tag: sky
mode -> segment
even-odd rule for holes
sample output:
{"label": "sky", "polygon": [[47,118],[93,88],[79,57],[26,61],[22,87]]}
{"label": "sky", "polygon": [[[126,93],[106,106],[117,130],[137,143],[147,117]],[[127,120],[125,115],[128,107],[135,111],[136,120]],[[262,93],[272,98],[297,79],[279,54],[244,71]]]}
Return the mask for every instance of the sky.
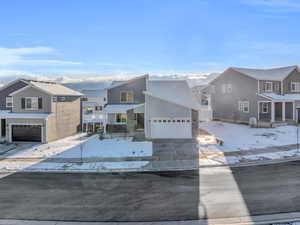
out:
{"label": "sky", "polygon": [[48,76],[85,76],[90,75],[105,76],[120,75],[125,77],[130,74],[200,74],[214,72],[220,72],[231,66],[268,68],[278,66],[294,65],[300,63],[300,0],[143,0],[53,0],[49,1],[31,0],[22,1],[16,0],[2,0],[0,6],[0,76],[13,75],[17,73],[32,74],[38,74]]}

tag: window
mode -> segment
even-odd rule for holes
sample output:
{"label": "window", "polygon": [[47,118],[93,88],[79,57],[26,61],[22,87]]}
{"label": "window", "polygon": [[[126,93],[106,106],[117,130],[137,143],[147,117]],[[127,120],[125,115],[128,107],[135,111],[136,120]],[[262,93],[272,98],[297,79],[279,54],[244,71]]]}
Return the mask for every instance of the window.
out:
{"label": "window", "polygon": [[127,116],[128,115],[119,113],[117,114],[116,115],[116,122],[119,123],[126,123],[127,121]]}
{"label": "window", "polygon": [[11,97],[6,97],[6,108],[12,108],[13,104],[13,98]]}
{"label": "window", "polygon": [[263,106],[261,108],[261,112],[264,113],[268,113],[269,109],[267,108],[269,108],[269,104],[267,102],[263,102],[261,106]]}
{"label": "window", "polygon": [[131,91],[123,91],[125,92],[121,92],[120,99],[121,102],[124,103],[133,103],[133,92]]}
{"label": "window", "polygon": [[215,85],[211,85],[211,93],[214,94],[215,94],[216,90],[215,92]]}
{"label": "window", "polygon": [[280,92],[280,83],[275,83],[274,86],[274,91],[278,93]]}
{"label": "window", "polygon": [[57,102],[57,97],[54,97],[52,98],[53,102]]}
{"label": "window", "polygon": [[39,104],[38,97],[26,97],[25,100],[25,110],[37,110],[39,108]]}
{"label": "window", "polygon": [[291,82],[291,91],[294,92],[300,92],[300,82]]}
{"label": "window", "polygon": [[239,101],[238,105],[239,103],[239,111],[246,113],[249,113],[249,101]]}
{"label": "window", "polygon": [[65,101],[66,99],[66,97],[63,97],[63,96],[59,98],[61,102],[62,101]]}
{"label": "window", "polygon": [[272,92],[273,91],[272,82],[265,82],[264,85],[264,91],[268,92]]}
{"label": "window", "polygon": [[102,111],[102,106],[95,106],[95,111]]}
{"label": "window", "polygon": [[231,93],[232,91],[232,85],[230,84],[222,84],[222,93],[225,93],[223,94],[227,93]]}
{"label": "window", "polygon": [[93,108],[91,107],[87,107],[85,113],[86,114],[92,114],[93,112]]}

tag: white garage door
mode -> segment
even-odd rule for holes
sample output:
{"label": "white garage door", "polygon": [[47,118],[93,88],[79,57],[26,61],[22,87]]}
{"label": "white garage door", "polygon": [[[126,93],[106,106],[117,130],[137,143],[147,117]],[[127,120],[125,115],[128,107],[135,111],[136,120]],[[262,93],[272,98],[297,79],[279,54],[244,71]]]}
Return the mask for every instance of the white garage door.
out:
{"label": "white garage door", "polygon": [[176,119],[164,118],[157,118],[151,120],[151,137],[156,139],[171,138],[192,138],[192,126],[191,119],[187,118]]}

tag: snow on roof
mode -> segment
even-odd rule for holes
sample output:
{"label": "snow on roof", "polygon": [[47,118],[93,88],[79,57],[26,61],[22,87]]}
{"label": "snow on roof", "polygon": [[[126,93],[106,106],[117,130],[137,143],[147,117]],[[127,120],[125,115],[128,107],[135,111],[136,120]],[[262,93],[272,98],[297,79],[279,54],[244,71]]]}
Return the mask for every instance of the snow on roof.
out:
{"label": "snow on roof", "polygon": [[104,109],[106,112],[111,113],[126,113],[128,110],[136,108],[144,104],[113,104],[111,105],[107,105]]}
{"label": "snow on roof", "polygon": [[285,67],[276,68],[266,69],[258,69],[244,68],[232,67],[230,68],[238,72],[254,78],[260,80],[282,80],[290,74],[293,70],[298,69],[298,67],[296,66],[289,66]]}
{"label": "snow on roof", "polygon": [[197,110],[201,109],[199,104],[196,100],[186,80],[150,80],[148,84],[149,89],[144,93],[151,96],[176,104],[189,108]]}
{"label": "snow on roof", "polygon": [[0,117],[3,118],[13,118],[30,119],[44,119],[49,118],[47,117],[51,114],[47,113],[14,113],[7,111],[0,111]]}
{"label": "snow on roof", "polygon": [[274,100],[280,100],[287,101],[291,100],[292,101],[296,100],[300,100],[300,94],[289,94],[281,95],[274,93],[262,93],[261,96]]}
{"label": "snow on roof", "polygon": [[122,85],[125,84],[129,83],[136,80],[144,78],[149,79],[149,75],[147,73],[146,75],[135,77],[131,79],[123,81],[113,81],[111,85],[112,86],[110,86],[106,89],[109,89],[117,87]]}
{"label": "snow on roof", "polygon": [[62,85],[56,83],[50,82],[44,82],[34,81],[30,81],[30,84],[35,87],[39,89],[43,90],[48,93],[52,95],[57,95],[74,96],[82,96],[83,94],[79,92],[73,90]]}

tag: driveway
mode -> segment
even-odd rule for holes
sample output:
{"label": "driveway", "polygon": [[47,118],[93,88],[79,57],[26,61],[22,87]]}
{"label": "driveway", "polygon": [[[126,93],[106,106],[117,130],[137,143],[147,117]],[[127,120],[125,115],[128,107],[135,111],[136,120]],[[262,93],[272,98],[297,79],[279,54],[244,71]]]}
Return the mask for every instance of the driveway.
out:
{"label": "driveway", "polygon": [[289,163],[253,167],[231,168],[208,168],[185,172],[126,173],[62,174],[40,173],[19,173],[3,176],[0,180],[0,219],[66,220],[89,221],[150,221],[173,220],[188,220],[202,218],[218,218],[279,213],[300,211],[300,162],[291,162]]}
{"label": "driveway", "polygon": [[194,160],[199,157],[198,156],[198,149],[197,145],[198,145],[197,141],[194,139],[156,139],[154,140],[153,141],[153,156],[158,160]]}

